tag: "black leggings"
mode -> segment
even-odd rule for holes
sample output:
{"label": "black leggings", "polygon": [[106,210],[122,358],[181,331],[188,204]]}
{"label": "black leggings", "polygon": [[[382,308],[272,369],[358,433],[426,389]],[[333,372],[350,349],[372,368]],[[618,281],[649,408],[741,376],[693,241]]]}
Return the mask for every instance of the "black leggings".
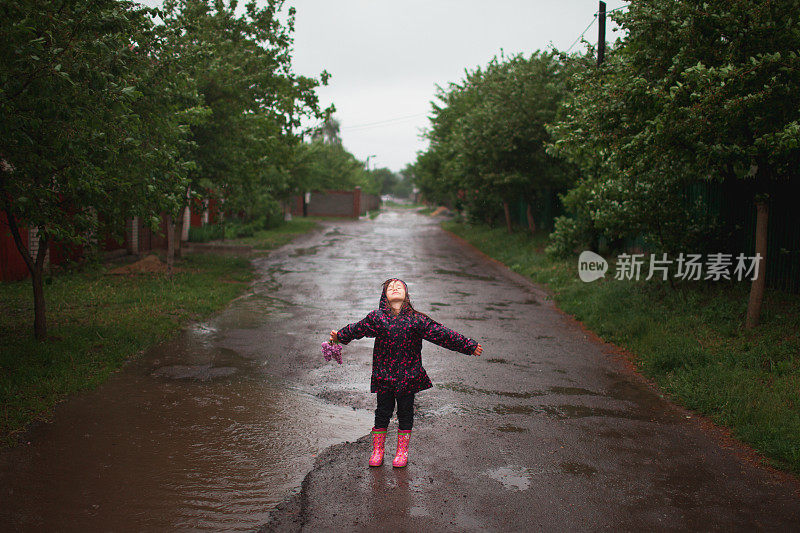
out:
{"label": "black leggings", "polygon": [[393,413],[396,401],[397,407],[397,414],[400,430],[411,430],[413,426],[414,404],[414,394],[407,394],[399,396],[395,396],[394,392],[385,392],[379,391],[377,394],[377,407],[375,411],[375,422],[374,427],[380,429],[387,428]]}

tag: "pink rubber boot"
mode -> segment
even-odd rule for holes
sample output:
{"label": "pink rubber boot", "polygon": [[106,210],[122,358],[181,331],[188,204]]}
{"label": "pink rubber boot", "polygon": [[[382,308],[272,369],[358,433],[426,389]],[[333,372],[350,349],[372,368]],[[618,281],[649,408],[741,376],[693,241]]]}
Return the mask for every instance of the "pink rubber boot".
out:
{"label": "pink rubber boot", "polygon": [[407,465],[408,457],[408,453],[411,430],[400,430],[398,433],[398,438],[396,454],[393,461],[393,467],[404,467]]}
{"label": "pink rubber boot", "polygon": [[373,442],[373,450],[369,460],[369,466],[381,466],[383,462],[385,447],[385,441],[387,429],[385,428],[381,429],[377,428],[372,428]]}

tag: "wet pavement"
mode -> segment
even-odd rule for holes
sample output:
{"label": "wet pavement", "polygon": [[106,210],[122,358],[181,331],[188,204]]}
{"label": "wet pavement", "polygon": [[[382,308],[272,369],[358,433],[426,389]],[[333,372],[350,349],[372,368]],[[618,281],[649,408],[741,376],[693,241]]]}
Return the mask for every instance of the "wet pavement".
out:
{"label": "wet pavement", "polygon": [[[747,449],[711,430],[700,419],[664,401],[645,381],[630,371],[610,346],[598,342],[553,306],[546,293],[439,229],[438,221],[404,209],[387,210],[374,220],[326,222],[323,229],[256,261],[262,275],[250,292],[213,319],[193,326],[174,339],[145,353],[95,391],[73,398],[57,407],[53,422],[32,429],[27,444],[0,454],[0,522],[21,530],[256,530],[393,530],[496,531],[565,530],[788,530],[800,523],[800,486],[793,478],[754,464]],[[384,467],[368,468],[374,395],[369,393],[372,339],[361,339],[343,348],[344,365],[324,361],[319,348],[328,331],[360,319],[377,306],[380,283],[391,276],[405,279],[416,308],[484,345],[483,357],[470,357],[425,343],[422,360],[435,387],[418,394],[408,468],[391,468],[397,419],[391,422]]]}

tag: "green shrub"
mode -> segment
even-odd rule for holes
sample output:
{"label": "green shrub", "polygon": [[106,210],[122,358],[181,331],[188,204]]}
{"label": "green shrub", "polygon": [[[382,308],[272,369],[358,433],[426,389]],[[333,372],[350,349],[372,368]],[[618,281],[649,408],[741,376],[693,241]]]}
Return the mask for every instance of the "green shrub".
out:
{"label": "green shrub", "polygon": [[217,224],[208,224],[198,227],[189,227],[188,240],[191,242],[207,242],[213,240],[222,239],[225,235],[225,230],[224,226]]}

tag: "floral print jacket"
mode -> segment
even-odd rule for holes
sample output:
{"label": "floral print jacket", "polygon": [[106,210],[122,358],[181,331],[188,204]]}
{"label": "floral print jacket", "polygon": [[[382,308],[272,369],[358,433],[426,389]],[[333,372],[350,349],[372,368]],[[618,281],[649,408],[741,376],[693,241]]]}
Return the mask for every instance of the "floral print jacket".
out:
{"label": "floral print jacket", "polygon": [[422,365],[421,359],[422,339],[427,340],[448,349],[471,355],[479,344],[475,341],[447,328],[429,317],[412,309],[403,308],[398,316],[392,314],[386,296],[382,293],[378,309],[371,312],[361,321],[347,325],[336,332],[340,343],[347,345],[350,341],[366,337],[374,337],[373,364],[371,379],[371,392],[392,391],[396,395],[415,393],[432,387],[432,383]]}

